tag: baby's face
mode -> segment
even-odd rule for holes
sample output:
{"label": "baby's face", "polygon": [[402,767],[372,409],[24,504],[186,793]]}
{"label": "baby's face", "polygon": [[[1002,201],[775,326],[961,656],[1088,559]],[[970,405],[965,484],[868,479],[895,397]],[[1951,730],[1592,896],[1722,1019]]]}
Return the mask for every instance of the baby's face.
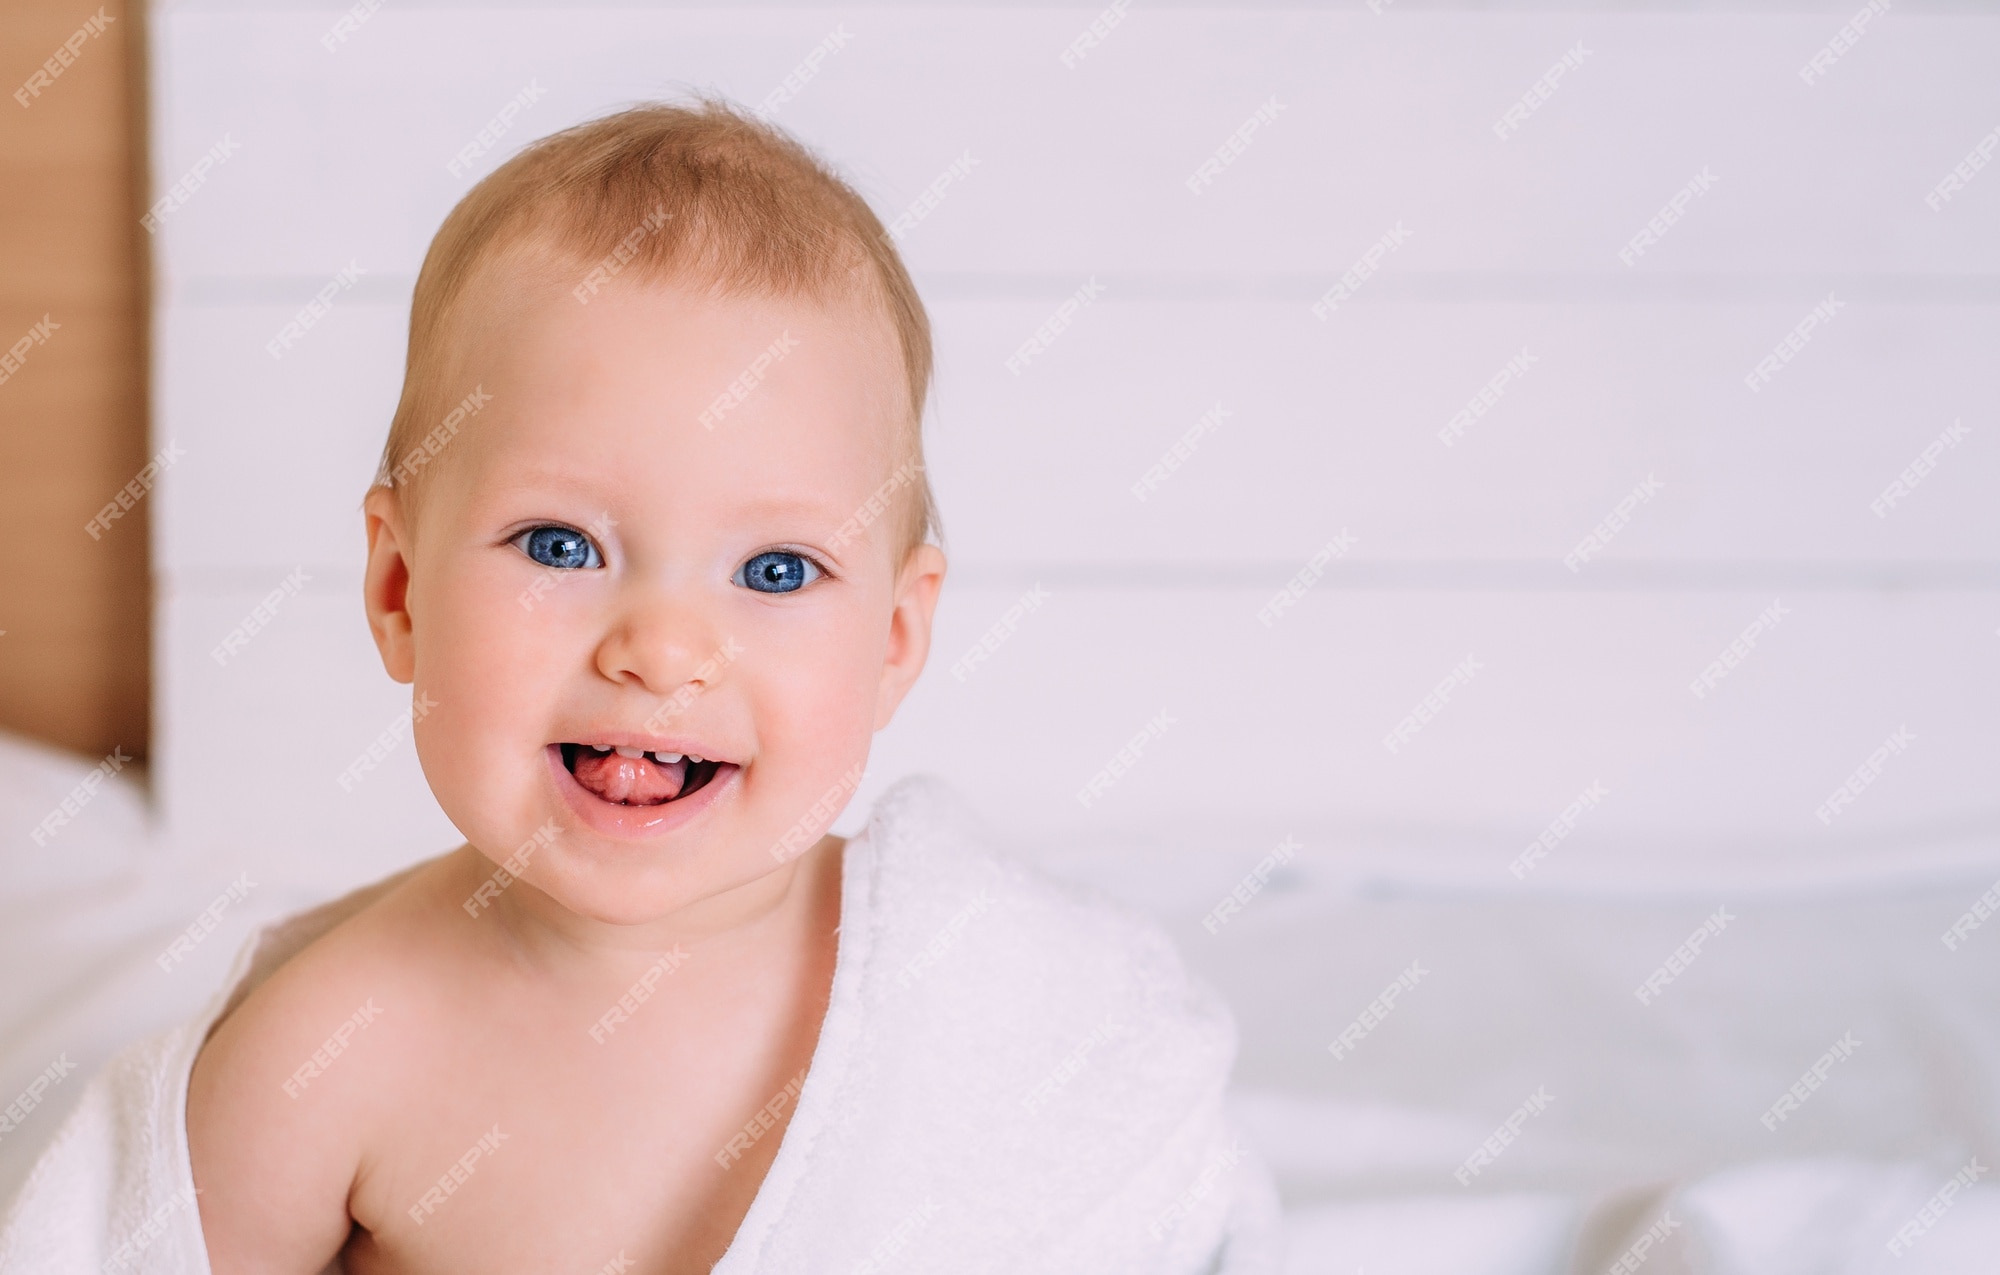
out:
{"label": "baby's face", "polygon": [[869,498],[910,459],[900,422],[906,384],[888,320],[855,304],[828,309],[798,298],[714,298],[671,284],[618,282],[580,305],[567,286],[489,270],[463,298],[452,401],[481,387],[488,398],[446,446],[412,515],[383,488],[369,496],[369,614],[388,670],[431,704],[414,728],[422,767],[445,813],[486,857],[504,862],[553,819],[560,834],[528,852],[521,876],[575,914],[620,924],[652,920],[768,875],[823,835],[924,659],[944,558],[932,545],[904,557],[897,542],[903,487],[888,511],[868,520]]}

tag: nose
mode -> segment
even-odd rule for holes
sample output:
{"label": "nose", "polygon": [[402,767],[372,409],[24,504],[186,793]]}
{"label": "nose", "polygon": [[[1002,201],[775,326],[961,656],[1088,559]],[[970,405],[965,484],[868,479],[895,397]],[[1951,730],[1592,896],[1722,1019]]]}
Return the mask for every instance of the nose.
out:
{"label": "nose", "polygon": [[726,644],[712,607],[696,587],[672,589],[650,582],[634,584],[620,593],[618,609],[596,651],[596,665],[602,676],[615,683],[657,696],[671,696],[685,687],[697,693],[707,690],[724,663],[712,657]]}

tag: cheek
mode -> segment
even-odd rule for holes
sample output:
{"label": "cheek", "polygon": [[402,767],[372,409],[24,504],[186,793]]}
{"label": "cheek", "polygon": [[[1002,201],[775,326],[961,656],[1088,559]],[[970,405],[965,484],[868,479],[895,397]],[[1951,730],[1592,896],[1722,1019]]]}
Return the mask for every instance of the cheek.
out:
{"label": "cheek", "polygon": [[438,572],[435,587],[421,587],[416,598],[416,685],[435,705],[416,729],[420,756],[427,778],[448,815],[470,834],[466,821],[503,817],[508,803],[519,798],[524,767],[543,764],[532,747],[533,724],[546,720],[553,681],[548,674],[563,656],[555,648],[563,632],[546,605],[531,613],[516,602],[519,583],[479,564],[463,564]]}
{"label": "cheek", "polygon": [[766,633],[763,656],[745,670],[746,687],[754,702],[761,747],[769,757],[782,749],[796,749],[794,756],[812,770],[843,770],[857,745],[864,749],[872,730],[876,691],[886,647],[886,624],[878,621],[873,608],[841,607],[816,614],[808,624],[787,624],[781,632]]}

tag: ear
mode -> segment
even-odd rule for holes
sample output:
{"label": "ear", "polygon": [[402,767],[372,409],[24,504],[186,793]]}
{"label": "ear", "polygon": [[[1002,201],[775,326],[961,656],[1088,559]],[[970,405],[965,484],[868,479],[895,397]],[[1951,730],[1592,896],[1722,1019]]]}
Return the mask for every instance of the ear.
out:
{"label": "ear", "polygon": [[922,670],[929,651],[935,608],[946,570],[946,558],[938,546],[927,543],[912,548],[898,574],[886,656],[878,696],[875,730],[888,726],[903,698]]}
{"label": "ear", "polygon": [[396,682],[411,683],[414,679],[413,621],[409,609],[411,539],[398,492],[379,485],[369,491],[363,503],[367,541],[367,561],[363,587],[364,603],[370,627],[387,674]]}

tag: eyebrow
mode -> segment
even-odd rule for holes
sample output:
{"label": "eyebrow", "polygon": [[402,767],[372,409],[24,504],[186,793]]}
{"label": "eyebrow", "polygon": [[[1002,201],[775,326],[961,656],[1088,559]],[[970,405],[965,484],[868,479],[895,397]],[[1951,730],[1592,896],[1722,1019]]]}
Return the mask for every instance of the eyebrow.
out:
{"label": "eyebrow", "polygon": [[486,491],[510,494],[541,489],[555,489],[565,493],[584,494],[596,494],[597,481],[588,475],[556,470],[537,469],[525,471],[513,471],[489,479],[483,485]]}
{"label": "eyebrow", "polygon": [[[587,475],[543,469],[514,473],[492,480],[488,492],[511,496],[545,489],[602,500],[605,494],[595,479]],[[772,495],[754,495],[736,506],[737,511],[753,516],[792,516],[827,524],[823,534],[831,534],[855,511],[839,514],[828,500],[803,497]],[[814,534],[822,534],[816,525]]]}
{"label": "eyebrow", "polygon": [[831,517],[836,528],[840,520],[821,502],[807,499],[780,497],[766,497],[745,502],[742,507],[749,512],[757,514],[798,515],[804,517]]}

